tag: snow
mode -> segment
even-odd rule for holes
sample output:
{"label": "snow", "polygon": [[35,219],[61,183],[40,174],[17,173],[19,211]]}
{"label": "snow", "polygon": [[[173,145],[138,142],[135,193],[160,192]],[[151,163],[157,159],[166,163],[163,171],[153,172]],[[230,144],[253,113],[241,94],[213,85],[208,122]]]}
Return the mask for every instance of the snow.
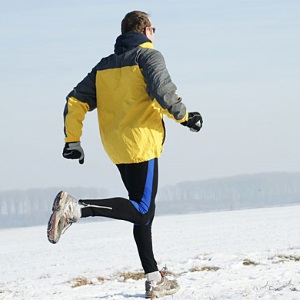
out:
{"label": "snow", "polygon": [[[247,210],[216,212],[156,217],[153,227],[154,248],[157,260],[161,268],[166,265],[179,282],[181,287],[180,291],[174,295],[162,298],[175,300],[252,299],[300,299],[300,205]],[[102,222],[78,223],[70,227],[57,245],[50,244],[46,237],[46,226],[0,230],[0,299],[130,299],[144,299],[144,278],[134,279],[124,279],[125,275],[142,273],[132,234],[132,224],[121,221]]]}

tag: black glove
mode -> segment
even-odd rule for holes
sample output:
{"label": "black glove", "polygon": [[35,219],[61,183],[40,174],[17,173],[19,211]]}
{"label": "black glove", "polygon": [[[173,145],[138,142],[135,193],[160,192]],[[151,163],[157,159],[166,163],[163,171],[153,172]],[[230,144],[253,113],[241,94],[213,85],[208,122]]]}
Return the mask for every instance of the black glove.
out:
{"label": "black glove", "polygon": [[82,164],[84,163],[84,152],[81,146],[80,142],[69,142],[71,143],[66,143],[62,154],[64,158],[69,159],[79,159],[79,163]]}
{"label": "black glove", "polygon": [[201,114],[198,112],[190,112],[188,115],[188,120],[184,122],[180,123],[184,126],[187,126],[191,131],[198,132],[202,128],[203,120]]}

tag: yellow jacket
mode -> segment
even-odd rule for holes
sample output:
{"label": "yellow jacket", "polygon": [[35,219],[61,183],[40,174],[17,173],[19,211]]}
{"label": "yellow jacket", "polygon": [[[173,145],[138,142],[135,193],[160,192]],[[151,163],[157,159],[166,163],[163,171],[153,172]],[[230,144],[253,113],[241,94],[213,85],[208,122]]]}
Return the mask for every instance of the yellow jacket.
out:
{"label": "yellow jacket", "polygon": [[118,37],[115,46],[115,53],[101,60],[92,70],[73,90],[67,97],[67,101],[64,112],[65,128],[65,142],[73,142],[80,141],[85,114],[97,108],[100,133],[103,145],[109,157],[115,164],[128,163],[137,163],[159,157],[162,151],[165,134],[163,119],[163,113],[180,123],[187,120],[188,114],[185,106],[176,93],[176,87],[172,82],[165,65],[163,57],[160,52],[154,49],[152,43],[143,34],[131,32]]}

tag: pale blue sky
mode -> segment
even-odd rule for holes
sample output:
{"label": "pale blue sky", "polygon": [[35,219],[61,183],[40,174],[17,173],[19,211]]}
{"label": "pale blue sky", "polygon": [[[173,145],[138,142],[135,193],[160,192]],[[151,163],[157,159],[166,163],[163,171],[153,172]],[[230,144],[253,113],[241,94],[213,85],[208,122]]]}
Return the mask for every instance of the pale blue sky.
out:
{"label": "pale blue sky", "polygon": [[164,151],[160,160],[160,186],[188,180],[195,180],[249,173],[279,171],[300,171],[300,127],[299,123],[300,107],[300,1],[233,0],[151,1],[105,1],[101,0],[77,1],[71,0],[49,2],[36,0],[1,2],[0,21],[1,57],[0,61],[1,91],[1,160],[0,165],[1,173],[0,190],[60,186],[95,186],[124,191],[117,170],[103,151],[98,132],[96,111],[86,115],[82,144],[86,154],[85,165],[63,159],[61,154],[64,143],[62,114],[66,95],[102,57],[110,54],[113,50],[115,39],[119,33],[121,20],[127,12],[135,9],[150,12],[153,24],[157,29],[155,47],[163,53],[170,73],[184,102],[190,111],[200,110],[204,119],[204,128],[198,135],[167,119],[167,138]]}

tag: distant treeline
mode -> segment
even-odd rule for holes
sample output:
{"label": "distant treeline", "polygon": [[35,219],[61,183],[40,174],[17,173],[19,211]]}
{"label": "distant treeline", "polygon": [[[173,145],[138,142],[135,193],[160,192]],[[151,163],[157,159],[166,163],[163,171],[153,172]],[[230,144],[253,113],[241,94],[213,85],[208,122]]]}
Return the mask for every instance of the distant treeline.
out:
{"label": "distant treeline", "polygon": [[[59,188],[43,188],[39,189],[19,190],[13,190],[0,192],[0,228],[33,226],[47,224],[49,218],[51,213],[51,209],[53,201],[56,195],[61,189]],[[70,194],[85,198],[92,197],[97,197],[101,198],[107,196],[107,190],[103,189],[91,188],[69,187],[64,189],[71,193]]]}
{"label": "distant treeline", "polygon": [[162,188],[159,192],[159,199],[161,202],[159,209],[160,213],[187,213],[195,211],[199,212],[203,211],[222,210],[231,210],[247,208],[254,208],[294,204],[300,204],[300,172],[294,173],[266,173],[250,175],[241,175],[225,178],[207,180],[190,182],[183,182],[176,185]]}
{"label": "distant treeline", "polygon": [[[173,186],[167,186],[158,190],[156,214],[178,214],[196,212],[202,212],[218,210],[231,210],[247,208],[253,208],[273,206],[293,204],[300,204],[300,172],[296,173],[271,173],[248,175],[241,175],[232,177],[199,181],[191,182],[183,182]],[[46,188],[44,189],[16,190],[0,192],[0,228],[41,225],[46,224],[51,213],[51,208],[54,197],[60,189],[56,188]],[[104,198],[108,196],[108,191],[104,189],[90,188],[66,188],[67,191],[79,198],[87,198],[91,197]],[[94,220],[92,221],[100,220],[103,218],[88,218],[87,221]]]}

